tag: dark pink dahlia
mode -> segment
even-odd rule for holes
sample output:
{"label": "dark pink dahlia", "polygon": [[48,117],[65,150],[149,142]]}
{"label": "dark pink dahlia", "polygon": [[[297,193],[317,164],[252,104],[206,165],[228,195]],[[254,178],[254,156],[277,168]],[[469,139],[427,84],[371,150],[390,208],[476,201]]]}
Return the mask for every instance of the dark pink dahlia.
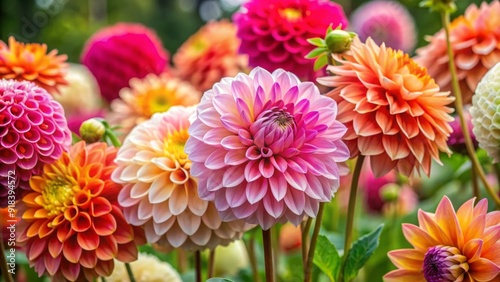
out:
{"label": "dark pink dahlia", "polygon": [[[6,206],[8,191],[11,187],[29,189],[28,179],[33,175],[40,173],[44,164],[51,163],[59,158],[63,151],[67,151],[71,143],[71,134],[68,128],[63,109],[61,105],[53,99],[51,95],[44,89],[37,86],[33,83],[25,81],[19,82],[12,80],[0,80],[0,206]],[[20,199],[22,193],[15,193],[16,199]],[[16,183],[8,183],[12,180]]]}
{"label": "dark pink dahlia", "polygon": [[[463,131],[461,127],[459,118],[456,116],[455,120],[449,123],[453,131],[451,133],[447,143],[452,150],[459,153],[466,154],[465,137],[464,139]],[[473,144],[477,149],[478,143],[475,137],[473,130],[472,118],[470,113],[467,107],[464,111],[464,117],[467,123],[470,135],[472,139]]]}
{"label": "dark pink dahlia", "polygon": [[269,71],[273,71],[279,68],[292,72],[303,79],[314,80],[316,75],[313,69],[314,60],[306,59],[305,55],[314,48],[306,39],[317,37],[323,37],[329,25],[336,27],[341,24],[343,29],[347,27],[348,21],[341,6],[336,3],[325,0],[250,0],[234,15],[233,19],[238,28],[237,35],[241,40],[239,51],[249,55],[249,64],[253,67],[259,66]]}
{"label": "dark pink dahlia", "polygon": [[81,61],[92,73],[95,77],[99,85],[103,98],[110,101],[119,97],[119,90],[128,86],[129,80],[134,77],[141,78],[145,77],[149,73],[159,74],[165,71],[168,64],[168,52],[164,49],[160,40],[152,30],[140,24],[124,23],[118,23],[116,25],[102,29],[92,36],[87,42],[85,46],[81,57]]}

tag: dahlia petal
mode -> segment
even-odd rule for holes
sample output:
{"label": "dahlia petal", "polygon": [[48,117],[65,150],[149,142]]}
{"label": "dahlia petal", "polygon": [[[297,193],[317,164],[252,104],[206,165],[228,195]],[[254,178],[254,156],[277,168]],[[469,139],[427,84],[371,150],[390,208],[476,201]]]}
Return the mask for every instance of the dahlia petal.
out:
{"label": "dahlia petal", "polygon": [[239,149],[235,150],[231,150],[226,153],[224,159],[224,163],[227,165],[233,166],[237,166],[242,164],[248,161],[248,158],[246,158],[247,151],[243,149]]}
{"label": "dahlia petal", "polygon": [[422,270],[424,258],[425,253],[421,251],[412,249],[403,249],[399,250],[389,251],[388,255],[393,264],[398,268],[416,272],[418,272]]}
{"label": "dahlia petal", "polygon": [[248,162],[245,167],[245,171],[244,173],[246,181],[251,182],[252,182],[260,178],[259,163],[257,160],[253,160],[249,162]]}
{"label": "dahlia petal", "polygon": [[90,210],[93,217],[97,217],[108,214],[111,210],[112,209],[111,204],[106,198],[102,197],[98,197],[94,198],[90,205]]}
{"label": "dahlia petal", "polygon": [[375,157],[371,157],[370,160],[370,166],[376,178],[377,177],[381,177],[385,175],[396,166],[397,162],[391,160],[389,156],[386,155],[388,154],[383,153],[381,154],[380,154]]}
{"label": "dahlia petal", "polygon": [[221,149],[219,149],[213,151],[204,162],[205,165],[208,169],[213,170],[219,169],[224,167],[225,165],[224,158],[225,160],[226,151]]}
{"label": "dahlia petal", "polygon": [[422,282],[426,282],[426,281],[420,270],[418,271],[414,271],[403,269],[397,269],[399,270],[394,270],[385,275],[384,276],[383,278],[385,282],[396,282],[403,281]]}
{"label": "dahlia petal", "polygon": [[209,108],[198,112],[198,113],[197,117],[206,125],[210,127],[216,128],[220,128],[220,126],[222,126],[220,119],[220,115],[218,113],[215,108]]}
{"label": "dahlia petal", "polygon": [[[264,197],[268,192],[268,183],[269,182],[262,178],[256,181],[248,182],[245,189],[246,198],[250,204],[254,204],[258,202],[264,198]],[[238,205],[233,205],[228,201],[231,207],[232,206],[240,206]]]}
{"label": "dahlia petal", "polygon": [[474,279],[477,281],[492,281],[496,276],[500,274],[500,267],[488,259],[480,258],[479,259],[473,262],[469,263],[469,275]]}
{"label": "dahlia petal", "polygon": [[142,182],[149,183],[150,183],[155,180],[155,178],[163,172],[160,168],[153,164],[148,164],[141,166],[137,172],[137,179]]}
{"label": "dahlia petal", "polygon": [[172,247],[177,248],[181,246],[187,239],[187,234],[183,232],[181,228],[177,225],[175,223],[166,235],[168,241]]}
{"label": "dahlia petal", "polygon": [[164,177],[159,177],[155,179],[149,188],[148,197],[149,202],[152,204],[158,204],[162,203],[168,199],[172,194],[172,193],[176,186],[171,183],[167,182],[167,177],[163,176]]}
{"label": "dahlia petal", "polygon": [[402,133],[409,139],[416,137],[419,133],[419,128],[417,123],[413,117],[406,115],[397,115],[396,118],[397,124],[398,124],[400,128]]}
{"label": "dahlia petal", "polygon": [[224,173],[222,181],[222,185],[225,187],[235,187],[241,184],[245,179],[244,168],[241,166],[230,166]]}
{"label": "dahlia petal", "polygon": [[245,147],[241,142],[238,136],[231,135],[223,138],[220,143],[225,149],[231,150],[240,149],[244,149]]}
{"label": "dahlia petal", "polygon": [[138,257],[138,250],[136,245],[134,242],[130,242],[125,244],[119,246],[119,247],[116,259],[123,262],[128,263],[135,261]]}
{"label": "dahlia petal", "polygon": [[185,188],[181,186],[178,187],[173,191],[171,196],[169,200],[169,206],[170,210],[173,215],[178,215],[185,211],[188,206],[188,196],[187,192]]}
{"label": "dahlia petal", "polygon": [[362,136],[372,136],[378,134],[382,132],[381,128],[376,125],[376,123],[370,121],[374,120],[368,116],[356,115],[353,121],[353,128],[357,135]]}
{"label": "dahlia petal", "polygon": [[98,235],[92,230],[88,230],[87,232],[77,234],[77,241],[79,245],[82,249],[86,251],[90,251],[94,250],[98,247],[100,240]]}
{"label": "dahlia petal", "polygon": [[201,218],[189,212],[185,212],[177,216],[177,222],[180,228],[189,236],[193,235],[198,229],[200,225],[201,221]]}
{"label": "dahlia petal", "polygon": [[464,242],[463,234],[451,202],[448,197],[444,196],[436,209],[435,217],[436,221],[446,234],[448,234],[453,243],[454,246],[462,246]]}
{"label": "dahlia petal", "polygon": [[475,54],[467,54],[461,53],[456,55],[455,59],[457,67],[464,70],[470,70],[474,68],[479,62],[480,58],[481,57]]}
{"label": "dahlia petal", "polygon": [[102,236],[108,236],[112,234],[116,231],[117,227],[117,223],[115,218],[109,214],[106,214],[99,217],[94,218],[93,223],[93,228],[97,235]]}
{"label": "dahlia petal", "polygon": [[80,271],[80,264],[70,263],[72,262],[66,261],[62,261],[61,266],[61,271],[63,275],[67,280],[72,281],[76,281],[79,275]]}
{"label": "dahlia petal", "polygon": [[60,266],[62,256],[52,257],[46,253],[44,256],[44,262],[46,269],[49,274],[49,275],[54,276],[59,268]]}
{"label": "dahlia petal", "polygon": [[118,251],[118,247],[117,243],[112,236],[104,236],[102,238],[101,236],[101,241],[98,248],[95,250],[97,258],[102,261],[113,260],[111,259],[115,258]]}
{"label": "dahlia petal", "polygon": [[89,214],[85,212],[80,212],[77,216],[72,222],[71,220],[71,227],[74,231],[79,232],[83,232],[87,230],[91,227],[92,221],[91,223],[91,218]]}
{"label": "dahlia petal", "polygon": [[467,262],[470,263],[480,258],[483,247],[483,240],[479,239],[473,239],[469,241],[464,245],[462,252],[467,258]]}
{"label": "dahlia petal", "polygon": [[418,219],[420,227],[427,233],[436,240],[445,244],[451,245],[452,244],[452,240],[450,238],[437,223],[429,214],[419,209],[418,214]]}
{"label": "dahlia petal", "polygon": [[47,247],[50,255],[55,258],[61,254],[63,245],[62,242],[59,241],[56,236],[52,236],[49,240]]}
{"label": "dahlia petal", "polygon": [[80,264],[84,267],[93,269],[97,265],[98,259],[94,252],[86,251],[82,253],[80,260]]}
{"label": "dahlia petal", "polygon": [[[225,210],[221,208],[223,206],[223,202],[227,204],[228,206],[232,207],[236,207],[240,206],[247,200],[248,196],[240,191],[242,189],[241,185],[231,188],[225,190],[225,198],[216,199],[216,207],[220,210]],[[248,186],[249,184],[254,182],[251,182],[247,184]]]}
{"label": "dahlia petal", "polygon": [[408,156],[410,152],[409,148],[408,147],[407,148],[405,143],[401,142],[400,141],[398,137],[389,136],[385,134],[382,138],[382,143],[385,150],[390,159],[394,161],[395,160],[402,159]]}
{"label": "dahlia petal", "polygon": [[33,241],[29,249],[29,252],[28,257],[30,261],[34,261],[35,260],[42,254],[45,249],[47,242],[47,240],[35,240],[37,241]]}
{"label": "dahlia petal", "polygon": [[287,192],[288,186],[288,184],[284,176],[280,174],[276,174],[275,176],[268,179],[267,180],[269,184],[269,187],[276,201],[281,201],[285,196]]}
{"label": "dahlia petal", "polygon": [[434,246],[439,245],[439,242],[432,237],[422,229],[414,225],[410,224],[403,224],[403,233],[408,242],[414,246],[418,250],[426,250],[430,247]]}
{"label": "dahlia petal", "polygon": [[212,234],[211,230],[209,230],[204,226],[200,226],[200,228],[196,231],[197,232],[190,237],[190,238],[193,242],[199,246],[207,246],[208,242],[209,243],[212,236]]}
{"label": "dahlia petal", "polygon": [[114,267],[114,260],[109,260],[105,261],[100,261],[96,266],[94,269],[94,271],[99,275],[97,276],[105,277],[110,276],[113,271]]}
{"label": "dahlia petal", "polygon": [[487,55],[490,53],[497,47],[498,43],[496,39],[492,36],[488,36],[481,42],[472,46],[472,50],[473,50],[475,54],[483,55]]}
{"label": "dahlia petal", "polygon": [[147,220],[151,218],[153,214],[153,208],[151,204],[148,199],[144,198],[139,202],[138,209],[138,211],[137,216],[139,220]]}
{"label": "dahlia petal", "polygon": [[287,192],[284,199],[287,206],[293,213],[297,215],[301,215],[304,209],[305,203],[304,194],[297,190],[293,189],[287,189]]}
{"label": "dahlia petal", "polygon": [[63,243],[63,254],[64,256],[69,262],[76,263],[79,261],[82,253],[82,249],[79,245],[76,239],[77,238],[71,238]]}
{"label": "dahlia petal", "polygon": [[493,226],[487,227],[482,235],[483,243],[483,249],[488,249],[493,247],[500,239],[500,225],[497,225]]}

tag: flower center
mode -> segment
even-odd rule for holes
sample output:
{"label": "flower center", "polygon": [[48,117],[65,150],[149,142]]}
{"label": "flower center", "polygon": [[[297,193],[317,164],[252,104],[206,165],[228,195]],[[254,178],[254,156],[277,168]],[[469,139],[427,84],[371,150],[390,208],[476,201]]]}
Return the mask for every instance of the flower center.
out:
{"label": "flower center", "polygon": [[290,22],[295,22],[302,18],[302,11],[298,9],[294,8],[284,8],[286,9],[281,9],[279,12],[281,16]]}
{"label": "flower center", "polygon": [[466,257],[460,253],[458,249],[454,247],[442,246],[436,246],[428,249],[425,255],[422,272],[426,281],[431,282],[461,281],[463,281],[465,274],[468,272],[469,268]]}
{"label": "flower center", "polygon": [[185,152],[184,149],[186,142],[189,136],[187,129],[184,129],[179,131],[175,131],[171,133],[165,138],[164,143],[164,153],[171,158],[179,162],[181,166],[185,167],[189,163],[188,156]]}
{"label": "flower center", "polygon": [[159,113],[167,111],[171,107],[172,103],[171,99],[168,98],[174,95],[170,91],[163,88],[153,89],[149,91],[143,95],[142,99],[138,99],[138,105],[143,111],[144,115],[150,117],[155,113]]}
{"label": "flower center", "polygon": [[294,124],[294,121],[293,116],[292,116],[287,112],[281,111],[277,113],[276,113],[274,117],[274,123],[284,130],[284,129],[288,128]]}
{"label": "flower center", "polygon": [[66,178],[57,175],[54,179],[47,180],[42,192],[43,201],[43,205],[44,209],[48,211],[48,216],[55,216],[65,211],[67,207],[73,205],[72,201],[75,193],[73,189],[76,185],[76,184]]}

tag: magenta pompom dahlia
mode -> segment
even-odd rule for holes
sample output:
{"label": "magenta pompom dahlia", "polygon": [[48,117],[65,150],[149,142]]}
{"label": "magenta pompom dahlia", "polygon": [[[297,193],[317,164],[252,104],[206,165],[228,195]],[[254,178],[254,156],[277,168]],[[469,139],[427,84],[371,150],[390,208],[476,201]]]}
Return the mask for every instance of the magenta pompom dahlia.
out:
{"label": "magenta pompom dahlia", "polygon": [[122,23],[102,29],[92,36],[86,43],[81,57],[81,61],[92,73],[95,77],[99,85],[103,98],[109,102],[119,97],[119,93],[120,89],[127,87],[130,79],[135,77],[142,78],[150,73],[159,74],[165,71],[168,66],[168,52],[164,49],[160,40],[152,30],[140,24]]}
{"label": "magenta pompom dahlia", "polygon": [[415,24],[413,18],[404,6],[393,0],[379,0],[367,2],[354,11],[350,18],[351,29],[358,34],[361,41],[364,43],[369,36],[380,46],[383,42],[388,47],[406,52],[412,51],[415,46],[417,37]]}
{"label": "magenta pompom dahlia", "polygon": [[258,67],[248,75],[240,74],[233,78],[225,78],[204,94],[201,102],[197,109],[197,115],[189,130],[190,135],[185,148],[192,163],[191,174],[199,179],[199,192],[201,199],[214,201],[216,207],[224,221],[242,219],[251,224],[258,224],[264,229],[268,229],[277,222],[283,223],[289,221],[298,226],[304,216],[316,217],[320,202],[328,202],[339,185],[339,168],[338,163],[346,161],[349,157],[348,147],[340,140],[346,131],[346,127],[336,120],[337,106],[335,101],[320,95],[318,88],[311,82],[302,82],[293,74],[279,69],[272,73]]}
{"label": "magenta pompom dahlia", "polygon": [[253,67],[260,66],[269,71],[273,71],[279,68],[292,72],[302,79],[315,80],[315,73],[313,69],[314,61],[304,57],[314,48],[306,39],[324,36],[327,29],[331,24],[334,28],[341,24],[343,29],[347,27],[348,21],[341,6],[336,3],[325,0],[250,0],[242,6],[241,10],[234,15],[233,19],[238,28],[237,35],[241,40],[240,52],[249,55],[249,64]]}
{"label": "magenta pompom dahlia", "polygon": [[[12,80],[0,80],[0,205],[4,206],[7,201],[8,188],[13,186],[29,190],[29,179],[33,174],[37,174],[41,171],[44,164],[53,162],[61,156],[63,151],[67,151],[71,143],[71,134],[68,128],[63,109],[61,105],[53,99],[51,95],[44,89],[37,86],[33,83],[25,81],[19,82]],[[8,185],[8,180],[15,180],[15,185]],[[20,199],[21,194],[17,193],[15,198]]]}

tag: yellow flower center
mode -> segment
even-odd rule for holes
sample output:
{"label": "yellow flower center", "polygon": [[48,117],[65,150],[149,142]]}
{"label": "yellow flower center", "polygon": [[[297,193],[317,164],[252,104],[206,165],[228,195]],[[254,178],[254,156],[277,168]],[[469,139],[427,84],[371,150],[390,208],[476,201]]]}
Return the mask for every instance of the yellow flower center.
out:
{"label": "yellow flower center", "polygon": [[48,216],[55,216],[64,212],[67,208],[69,206],[73,205],[73,198],[76,191],[74,187],[79,187],[74,179],[69,179],[65,177],[55,176],[55,178],[46,181],[46,183],[42,190],[43,204],[44,209],[48,211]]}
{"label": "yellow flower center", "polygon": [[189,166],[190,162],[187,155],[184,150],[185,145],[189,136],[187,128],[179,131],[175,131],[171,133],[165,138],[164,143],[164,153],[168,156],[174,160],[178,161],[181,166],[187,168],[186,166]]}
{"label": "yellow flower center", "polygon": [[139,108],[141,108],[144,115],[150,117],[155,113],[159,113],[167,111],[171,107],[173,103],[171,99],[174,95],[171,90],[160,87],[161,88],[152,89],[148,91],[141,97],[137,99],[137,103]]}
{"label": "yellow flower center", "polygon": [[428,83],[431,79],[431,78],[428,74],[426,68],[421,66],[415,62],[412,58],[410,58],[408,54],[406,54],[400,50],[396,51],[395,51],[391,49],[388,53],[395,52],[395,57],[397,58],[399,67],[406,67],[408,70],[410,74],[414,75],[421,80],[424,85]]}
{"label": "yellow flower center", "polygon": [[294,8],[286,8],[281,10],[280,11],[280,15],[287,20],[291,22],[295,22],[301,18],[302,18],[302,11],[298,9]]}

